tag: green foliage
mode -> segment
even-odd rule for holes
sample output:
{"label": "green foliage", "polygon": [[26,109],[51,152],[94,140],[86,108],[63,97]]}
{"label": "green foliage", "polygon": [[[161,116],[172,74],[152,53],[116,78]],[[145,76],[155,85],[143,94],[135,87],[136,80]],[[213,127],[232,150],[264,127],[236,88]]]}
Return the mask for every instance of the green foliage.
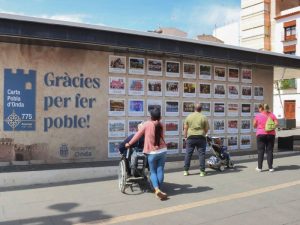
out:
{"label": "green foliage", "polygon": [[279,82],[279,87],[281,90],[290,89],[296,89],[296,79],[294,78],[292,79],[284,79],[280,81]]}

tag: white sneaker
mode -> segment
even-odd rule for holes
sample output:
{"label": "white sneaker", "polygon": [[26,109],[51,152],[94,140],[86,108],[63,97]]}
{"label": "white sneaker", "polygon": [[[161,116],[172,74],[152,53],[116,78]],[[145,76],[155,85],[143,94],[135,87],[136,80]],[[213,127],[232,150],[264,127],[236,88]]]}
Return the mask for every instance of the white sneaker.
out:
{"label": "white sneaker", "polygon": [[259,172],[263,171],[261,170],[263,169],[258,169],[260,168],[256,167],[256,171]]}
{"label": "white sneaker", "polygon": [[269,172],[274,172],[274,168],[270,169],[269,168]]}

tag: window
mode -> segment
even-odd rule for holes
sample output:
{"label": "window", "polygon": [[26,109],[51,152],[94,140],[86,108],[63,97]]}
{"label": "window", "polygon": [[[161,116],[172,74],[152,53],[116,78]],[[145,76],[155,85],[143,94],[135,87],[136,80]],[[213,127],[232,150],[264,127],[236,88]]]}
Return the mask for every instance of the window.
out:
{"label": "window", "polygon": [[286,38],[288,36],[296,35],[296,26],[291,26],[289,27],[285,27],[285,34]]}

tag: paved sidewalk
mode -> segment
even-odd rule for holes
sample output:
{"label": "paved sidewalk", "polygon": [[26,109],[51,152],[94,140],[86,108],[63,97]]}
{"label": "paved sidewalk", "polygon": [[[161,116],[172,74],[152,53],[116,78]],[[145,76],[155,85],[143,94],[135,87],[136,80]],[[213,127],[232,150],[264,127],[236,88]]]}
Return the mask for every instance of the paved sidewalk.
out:
{"label": "paved sidewalk", "polygon": [[[0,191],[16,187],[20,189],[24,187],[33,187],[36,185],[59,184],[68,182],[71,183],[75,183],[87,181],[95,181],[116,179],[117,177],[118,166],[107,166],[103,167],[98,167],[78,168],[64,169],[33,171],[18,172],[0,173]],[[183,171],[183,160],[178,161],[170,162],[166,162],[166,172]],[[257,154],[251,155],[236,156],[232,157],[233,161],[236,163],[255,161],[257,160]],[[300,151],[284,151],[282,152],[274,152],[274,158],[284,157],[289,156],[300,155]],[[196,170],[199,166],[199,162],[196,156],[195,159],[191,161],[191,168]]]}

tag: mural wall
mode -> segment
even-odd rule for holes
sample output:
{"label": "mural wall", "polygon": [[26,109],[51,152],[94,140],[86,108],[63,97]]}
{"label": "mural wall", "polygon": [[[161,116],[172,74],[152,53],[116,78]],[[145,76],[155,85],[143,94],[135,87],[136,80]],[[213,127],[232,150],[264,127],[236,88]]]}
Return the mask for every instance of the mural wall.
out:
{"label": "mural wall", "polygon": [[149,117],[148,111],[155,106],[161,108],[169,154],[183,154],[184,148],[182,126],[185,117],[194,110],[193,105],[199,101],[202,105],[204,114],[208,116],[211,128],[210,135],[224,137],[224,143],[233,151],[243,151],[255,149],[255,134],[251,123],[259,103],[267,102],[272,106],[273,69],[256,66],[220,63],[201,60],[196,61],[147,55],[122,54],[107,52],[1,43],[0,78],[0,92],[3,96],[0,100],[0,117],[3,121],[0,127],[0,163],[13,164],[55,163],[110,160],[120,156],[117,151],[119,143],[127,136],[136,132],[137,125]]}

